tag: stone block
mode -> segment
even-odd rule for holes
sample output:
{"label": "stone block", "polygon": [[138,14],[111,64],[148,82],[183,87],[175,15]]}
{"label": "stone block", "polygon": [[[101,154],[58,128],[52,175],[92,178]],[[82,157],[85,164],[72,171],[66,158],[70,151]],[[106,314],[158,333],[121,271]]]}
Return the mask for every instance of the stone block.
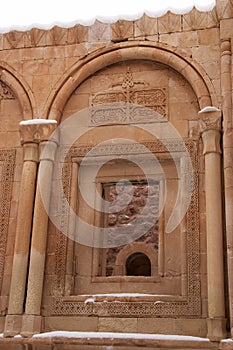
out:
{"label": "stone block", "polygon": [[226,338],[226,319],[220,318],[208,318],[207,320],[207,324],[208,330],[207,337],[212,341],[219,341],[225,338]]}
{"label": "stone block", "polygon": [[4,337],[13,337],[18,334],[20,333],[22,324],[22,315],[7,315],[6,318],[4,332]]}
{"label": "stone block", "polygon": [[112,41],[120,41],[127,38],[133,37],[133,33],[134,29],[133,26],[133,22],[128,21],[124,20],[120,20],[115,23],[111,24],[112,34]]}
{"label": "stone block", "polygon": [[42,318],[41,316],[29,315],[23,315],[22,324],[21,335],[24,337],[30,337],[34,334],[40,333],[41,332]]}
{"label": "stone block", "polygon": [[169,11],[163,16],[158,18],[158,33],[162,34],[163,33],[172,33],[181,31],[181,15],[175,14]]}
{"label": "stone block", "polygon": [[233,18],[228,18],[230,19],[225,19],[221,21],[220,22],[220,39],[228,39],[232,38],[233,19]]}
{"label": "stone block", "polygon": [[138,330],[138,322],[137,318],[122,318],[104,317],[100,317],[98,321],[98,331],[101,332],[119,332],[136,333]]}
{"label": "stone block", "polygon": [[53,316],[49,317],[46,317],[44,320],[43,332],[47,332],[55,330],[73,331],[86,332],[84,331],[94,332],[98,330],[98,317],[88,317],[68,316]]}

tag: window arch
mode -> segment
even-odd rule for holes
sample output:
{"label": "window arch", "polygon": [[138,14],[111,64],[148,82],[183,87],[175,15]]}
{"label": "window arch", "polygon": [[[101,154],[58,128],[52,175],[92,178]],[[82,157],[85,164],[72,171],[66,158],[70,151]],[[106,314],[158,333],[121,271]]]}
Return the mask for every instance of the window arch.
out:
{"label": "window arch", "polygon": [[126,261],[126,267],[125,265],[126,271],[126,275],[129,276],[151,276],[151,264],[150,260],[147,255],[141,252],[135,252],[128,257]]}

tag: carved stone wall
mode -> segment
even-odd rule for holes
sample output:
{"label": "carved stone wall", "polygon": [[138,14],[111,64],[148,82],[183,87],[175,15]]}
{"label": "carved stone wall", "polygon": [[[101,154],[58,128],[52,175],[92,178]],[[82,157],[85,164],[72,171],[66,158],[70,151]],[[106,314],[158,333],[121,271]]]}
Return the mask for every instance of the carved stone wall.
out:
{"label": "carved stone wall", "polygon": [[0,150],[0,290],[1,290],[3,278],[5,258],[9,225],[10,214],[11,200],[13,181],[14,170],[15,162],[15,150],[11,149],[7,149],[3,150]]}
{"label": "carved stone wall", "polygon": [[[156,303],[157,299],[152,297],[153,301],[141,301],[115,303],[110,301],[106,302],[100,301],[93,304],[85,303],[85,297],[83,301],[77,296],[75,301],[72,295],[70,301],[68,296],[63,297],[65,286],[64,275],[66,263],[66,253],[67,237],[63,234],[57,231],[56,242],[56,254],[55,275],[53,293],[49,307],[45,314],[56,315],[80,315],[125,316],[129,317],[142,316],[170,316],[174,315],[179,316],[185,315],[192,316],[201,316],[201,295],[199,270],[200,266],[199,217],[198,210],[199,206],[198,185],[198,178],[199,166],[197,148],[197,144],[190,140],[187,140],[186,145],[189,151],[194,169],[194,189],[190,206],[187,213],[186,224],[187,229],[186,244],[186,255],[185,259],[187,266],[187,282],[185,295],[181,299],[176,297],[171,301],[165,299],[160,303]],[[65,165],[65,171],[63,174],[63,179],[67,198],[69,198],[69,188],[68,184],[71,176],[71,161],[72,157],[83,157],[91,147],[86,145],[85,147],[72,148],[69,156]],[[151,152],[164,154],[166,150],[160,142],[148,142],[144,144]],[[111,152],[119,155],[120,148],[124,155],[125,149],[123,145],[109,145],[101,148],[103,152]],[[175,152],[182,152],[184,146],[176,142],[171,142],[168,147]],[[62,224],[68,221],[68,213],[61,211],[60,212]],[[137,146],[131,145],[130,153],[138,153]]]}

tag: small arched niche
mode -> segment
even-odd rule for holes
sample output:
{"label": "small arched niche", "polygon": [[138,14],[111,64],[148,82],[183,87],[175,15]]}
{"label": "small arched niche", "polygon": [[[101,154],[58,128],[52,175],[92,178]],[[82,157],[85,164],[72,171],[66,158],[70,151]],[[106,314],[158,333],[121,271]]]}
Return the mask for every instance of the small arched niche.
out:
{"label": "small arched niche", "polygon": [[150,260],[147,255],[141,252],[135,252],[128,257],[126,261],[126,267],[125,265],[126,271],[126,275],[129,276],[151,276],[151,264]]}

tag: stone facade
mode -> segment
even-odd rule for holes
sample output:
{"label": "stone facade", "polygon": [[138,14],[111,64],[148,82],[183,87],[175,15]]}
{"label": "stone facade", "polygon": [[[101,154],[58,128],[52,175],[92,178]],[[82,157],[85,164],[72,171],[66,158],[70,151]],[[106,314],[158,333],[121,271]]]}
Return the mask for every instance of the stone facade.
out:
{"label": "stone facade", "polygon": [[[49,30],[14,31],[0,35],[0,229],[0,332],[4,333],[4,338],[0,339],[0,349],[69,349],[101,349],[113,345],[118,349],[133,349],[139,346],[189,348],[231,348],[231,343],[220,341],[233,336],[233,206],[232,71],[233,3],[227,0],[217,0],[216,7],[211,12],[199,12],[195,9],[183,16],[170,13],[158,18],[144,16],[135,21],[120,20],[112,24],[97,21],[89,27],[80,25],[69,28],[55,27]],[[32,339],[32,334],[58,330],[86,332],[118,332],[180,335],[209,338],[208,345],[203,339],[198,345],[194,340],[187,343],[157,340],[117,338],[111,343],[103,336],[102,341],[93,337],[68,341],[63,338]],[[23,335],[21,339],[12,339],[17,334]]]}

